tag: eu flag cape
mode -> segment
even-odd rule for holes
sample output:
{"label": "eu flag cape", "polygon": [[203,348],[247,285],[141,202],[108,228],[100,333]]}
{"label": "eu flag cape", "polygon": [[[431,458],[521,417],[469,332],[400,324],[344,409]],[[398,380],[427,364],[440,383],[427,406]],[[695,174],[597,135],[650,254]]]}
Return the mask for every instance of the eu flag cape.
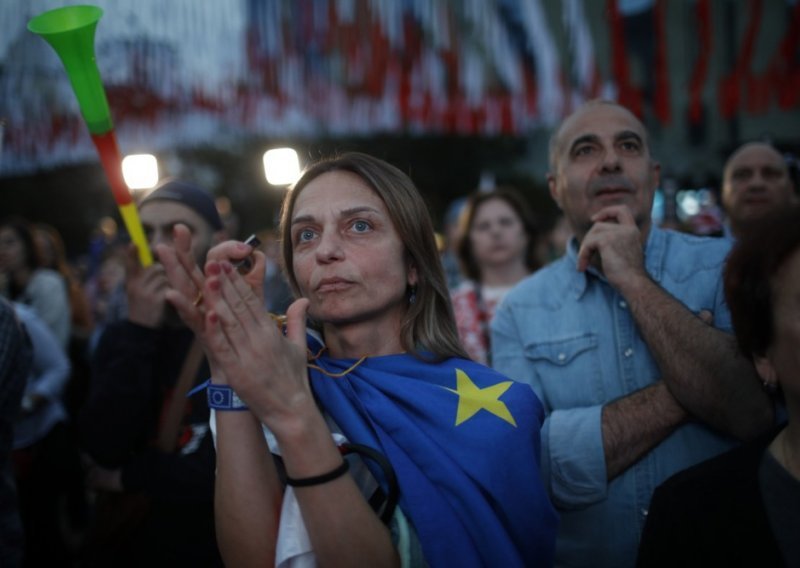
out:
{"label": "eu flag cape", "polygon": [[[400,506],[415,528],[428,564],[433,567],[448,566],[532,567],[553,565],[557,516],[547,496],[539,473],[540,429],[544,416],[543,407],[530,386],[513,381],[485,366],[463,359],[453,358],[440,363],[428,363],[409,355],[402,354],[368,358],[340,379],[309,368],[310,382],[317,398],[351,442],[367,445],[383,453],[393,466],[400,486]],[[344,372],[357,362],[351,359],[335,359],[322,355],[314,362],[331,374]],[[322,347],[309,337],[309,347],[316,353]],[[371,470],[379,481],[383,477],[379,467]]]}

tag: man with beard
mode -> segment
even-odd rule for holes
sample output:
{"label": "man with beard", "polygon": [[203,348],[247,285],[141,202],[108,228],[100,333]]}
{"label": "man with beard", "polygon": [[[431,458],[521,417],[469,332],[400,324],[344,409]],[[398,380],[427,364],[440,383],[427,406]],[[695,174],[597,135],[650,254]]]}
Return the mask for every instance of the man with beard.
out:
{"label": "man with beard", "polygon": [[[128,307],[127,319],[110,325],[103,333],[93,357],[90,392],[82,412],[80,424],[89,485],[99,491],[95,525],[87,543],[85,565],[144,566],[221,566],[215,539],[213,501],[215,459],[206,401],[186,397],[187,391],[210,376],[202,350],[165,298],[168,284],[163,267],[158,261],[145,269],[138,262],[134,245],[130,248],[125,287]],[[158,243],[171,242],[175,225],[186,225],[192,233],[192,249],[199,266],[203,266],[208,249],[225,238],[223,226],[211,196],[197,186],[171,179],[152,192],[139,206],[141,220],[152,251]]]}
{"label": "man with beard", "polygon": [[730,241],[690,236],[654,227],[650,214],[661,167],[652,159],[645,127],[630,111],[612,102],[590,101],[565,120],[551,138],[548,182],[551,195],[563,211],[573,233],[565,255],[518,284],[506,297],[492,324],[493,367],[512,378],[530,383],[545,406],[546,417],[542,432],[542,476],[561,517],[555,564],[567,566],[622,567],[634,565],[639,539],[654,488],[671,474],[732,447],[738,439],[749,439],[770,425],[772,413],[767,395],[761,391],[753,367],[737,352],[722,291],[721,272]]}
{"label": "man with beard", "polygon": [[740,238],[757,221],[770,213],[787,207],[798,200],[785,158],[770,144],[762,142],[750,142],[741,146],[730,156],[725,165],[723,176],[722,201],[727,217],[725,228],[726,234],[735,238]]}

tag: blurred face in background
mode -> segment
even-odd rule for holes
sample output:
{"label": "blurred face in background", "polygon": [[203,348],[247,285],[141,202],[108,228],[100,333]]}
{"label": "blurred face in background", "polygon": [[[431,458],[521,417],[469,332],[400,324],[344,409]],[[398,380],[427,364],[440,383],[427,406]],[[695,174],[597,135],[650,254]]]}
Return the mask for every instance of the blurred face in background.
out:
{"label": "blurred face in background", "polygon": [[468,236],[474,258],[478,266],[483,270],[517,261],[524,262],[525,255],[528,244],[528,237],[521,219],[508,202],[500,198],[492,198],[480,204],[474,216],[470,227]]}
{"label": "blurred face in background", "polygon": [[40,252],[43,266],[50,268],[56,268],[57,266],[58,254],[55,245],[48,234],[42,230],[36,230],[33,234]]}
{"label": "blurred face in background", "polygon": [[722,201],[734,231],[795,200],[794,190],[784,158],[777,150],[765,143],[750,143],[743,146],[730,157],[726,165],[724,173]]}
{"label": "blurred face in background", "polygon": [[0,228],[0,271],[5,272],[12,272],[20,269],[25,266],[25,252],[23,242],[14,230],[9,227]]}
{"label": "blurred face in background", "polygon": [[103,293],[108,293],[114,290],[125,278],[125,266],[124,257],[112,256],[103,261],[100,268],[98,276],[98,289]]}
{"label": "blurred face in background", "polygon": [[191,252],[199,266],[204,266],[207,252],[214,243],[214,234],[212,229],[202,216],[189,207],[177,202],[159,199],[143,203],[140,209],[141,222],[151,250],[155,250],[155,245],[162,243],[170,245],[172,244],[174,226],[179,223],[187,226],[191,232],[192,236]]}

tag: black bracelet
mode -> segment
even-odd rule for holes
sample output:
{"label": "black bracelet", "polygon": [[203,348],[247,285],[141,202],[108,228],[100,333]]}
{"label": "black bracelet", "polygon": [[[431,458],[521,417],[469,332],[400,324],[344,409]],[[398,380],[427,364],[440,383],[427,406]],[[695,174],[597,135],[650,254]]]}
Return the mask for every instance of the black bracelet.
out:
{"label": "black bracelet", "polygon": [[349,464],[344,458],[342,464],[333,470],[321,475],[304,478],[292,478],[287,474],[285,478],[287,485],[294,487],[305,487],[323,484],[338,478],[346,474],[349,468]]}

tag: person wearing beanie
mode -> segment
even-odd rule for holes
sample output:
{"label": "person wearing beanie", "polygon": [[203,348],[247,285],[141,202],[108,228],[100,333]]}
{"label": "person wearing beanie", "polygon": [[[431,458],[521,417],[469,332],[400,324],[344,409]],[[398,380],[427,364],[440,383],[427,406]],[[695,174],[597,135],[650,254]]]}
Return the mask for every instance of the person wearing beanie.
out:
{"label": "person wearing beanie", "polygon": [[[89,483],[98,493],[95,524],[88,538],[84,562],[85,566],[156,566],[167,565],[222,566],[215,540],[213,503],[215,454],[208,426],[208,407],[186,398],[186,392],[209,377],[208,366],[190,331],[182,323],[164,297],[169,285],[159,259],[147,268],[140,266],[135,248],[132,244],[128,256],[125,289],[128,306],[126,319],[110,324],[103,332],[93,354],[90,391],[80,418],[81,439],[87,458]],[[158,243],[170,243],[176,224],[187,226],[192,234],[191,248],[196,261],[202,266],[209,248],[226,237],[212,195],[194,184],[179,180],[166,180],[142,201],[138,211],[152,251]]]}

